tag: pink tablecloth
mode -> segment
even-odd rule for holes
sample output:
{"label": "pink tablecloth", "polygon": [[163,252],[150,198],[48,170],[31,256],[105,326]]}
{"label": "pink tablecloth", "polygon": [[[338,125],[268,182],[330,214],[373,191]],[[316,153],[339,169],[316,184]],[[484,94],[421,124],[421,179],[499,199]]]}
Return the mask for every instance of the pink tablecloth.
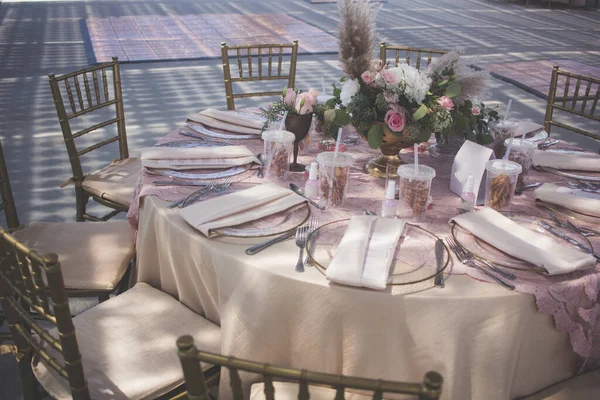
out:
{"label": "pink tablecloth", "polygon": [[[453,273],[469,274],[475,281],[459,275],[450,277],[446,290],[431,289],[408,295],[396,286],[381,293],[329,284],[315,268],[299,275],[292,270],[297,256],[293,242],[282,243],[251,258],[242,252],[249,245],[204,238],[185,223],[175,210],[165,210],[163,200],[176,200],[192,189],[155,188],[150,182],[161,179],[143,172],[129,216],[133,225],[139,224],[137,278],[176,296],[185,304],[221,326],[224,333],[222,351],[227,354],[298,367],[388,379],[418,379],[427,369],[439,370],[446,379],[444,398],[507,398],[527,394],[597,364],[599,358],[600,307],[597,301],[600,285],[597,271],[580,272],[549,278],[523,273],[516,283],[517,292],[535,295],[530,297],[485,282],[486,276],[455,262]],[[362,143],[347,150],[355,158],[347,200],[343,207],[320,213],[321,223],[349,217],[364,208],[378,211],[383,193],[383,181],[364,174],[361,169],[367,159],[378,153]],[[442,236],[450,233],[449,218],[455,215],[460,199],[448,190],[451,164],[422,155],[421,162],[435,168],[437,173],[432,190],[434,205],[422,226]],[[535,207],[529,192],[515,199],[515,210],[544,216],[546,212]],[[300,160],[307,163],[317,156],[315,139]],[[533,171],[531,179],[557,182],[565,179]],[[190,140],[174,131],[162,140]],[[259,140],[247,144],[256,154],[263,149]],[[252,173],[242,177],[247,181],[261,181]],[[290,180],[302,184],[302,174],[294,174]],[[402,158],[412,162],[412,155],[406,154]]]}

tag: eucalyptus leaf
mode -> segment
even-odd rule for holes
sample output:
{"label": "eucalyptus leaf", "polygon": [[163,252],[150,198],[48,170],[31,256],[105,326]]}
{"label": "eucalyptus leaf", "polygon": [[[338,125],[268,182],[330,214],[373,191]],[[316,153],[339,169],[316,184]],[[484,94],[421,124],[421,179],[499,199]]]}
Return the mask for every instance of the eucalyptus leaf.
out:
{"label": "eucalyptus leaf", "polygon": [[339,97],[341,93],[341,88],[336,87],[335,86],[333,90],[333,94],[335,97]]}
{"label": "eucalyptus leaf", "polygon": [[369,130],[368,133],[367,137],[368,143],[371,148],[376,149],[380,146],[383,140],[384,134],[382,126],[378,124],[373,124]]}
{"label": "eucalyptus leaf", "polygon": [[428,108],[427,107],[425,104],[421,104],[421,105],[413,114],[413,118],[416,122],[417,121],[423,118],[427,113]]}
{"label": "eucalyptus leaf", "polygon": [[328,109],[330,110],[325,110],[324,115],[325,120],[328,122],[333,122],[336,116],[336,113],[334,109]]}
{"label": "eucalyptus leaf", "polygon": [[446,88],[445,92],[445,96],[453,98],[459,96],[461,93],[461,87],[459,83],[457,82],[453,82]]}
{"label": "eucalyptus leaf", "polygon": [[430,139],[431,135],[431,132],[427,129],[420,129],[419,128],[417,137],[416,137],[419,142],[426,142]]}

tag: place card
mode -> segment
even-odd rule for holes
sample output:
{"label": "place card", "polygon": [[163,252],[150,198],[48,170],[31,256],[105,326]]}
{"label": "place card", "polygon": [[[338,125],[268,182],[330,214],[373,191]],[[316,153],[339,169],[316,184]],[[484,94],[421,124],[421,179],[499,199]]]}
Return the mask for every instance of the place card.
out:
{"label": "place card", "polygon": [[474,179],[474,185],[473,192],[477,194],[477,204],[484,204],[485,184],[481,184],[485,180],[486,162],[494,158],[493,154],[493,150],[480,145],[474,142],[467,140],[456,155],[452,168],[450,183],[450,190],[461,197],[469,175],[472,175]]}

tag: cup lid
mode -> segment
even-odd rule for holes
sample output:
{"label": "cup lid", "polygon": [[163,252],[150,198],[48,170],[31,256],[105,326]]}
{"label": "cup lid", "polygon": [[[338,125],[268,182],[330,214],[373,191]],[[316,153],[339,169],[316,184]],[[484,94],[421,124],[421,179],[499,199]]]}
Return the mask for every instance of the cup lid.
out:
{"label": "cup lid", "polygon": [[486,165],[486,169],[491,172],[498,173],[498,174],[503,173],[513,175],[519,175],[522,171],[522,166],[515,162],[507,160],[501,159],[493,160],[488,161]]}
{"label": "cup lid", "polygon": [[283,130],[270,130],[263,132],[261,136],[263,140],[267,141],[271,141],[283,143],[292,143],[295,139],[295,135],[291,132]]}
{"label": "cup lid", "polygon": [[424,165],[419,165],[415,172],[414,164],[405,164],[399,166],[397,170],[397,174],[401,177],[406,178],[422,180],[427,180],[432,179],[436,176],[436,172],[434,168]]}
{"label": "cup lid", "polygon": [[318,154],[317,161],[320,165],[327,166],[344,167],[352,165],[354,161],[353,157],[348,154],[344,153],[338,152],[336,157],[335,152],[323,152]]}
{"label": "cup lid", "polygon": [[[533,142],[526,139],[522,141],[520,140],[522,139],[518,139],[514,138],[513,141],[512,145],[511,150],[515,150],[520,152],[525,153],[534,149],[537,148],[537,144]],[[505,140],[504,144],[507,149],[510,141],[510,138]]]}
{"label": "cup lid", "polygon": [[519,126],[519,122],[520,121],[511,119],[505,120],[502,119],[491,123],[493,126],[501,128],[511,128],[515,129]]}

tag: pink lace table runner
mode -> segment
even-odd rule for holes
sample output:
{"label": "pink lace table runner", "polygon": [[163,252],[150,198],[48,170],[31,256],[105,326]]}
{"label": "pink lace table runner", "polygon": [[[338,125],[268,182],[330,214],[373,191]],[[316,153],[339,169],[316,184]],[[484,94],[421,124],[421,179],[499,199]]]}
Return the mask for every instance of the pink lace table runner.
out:
{"label": "pink lace table runner", "polygon": [[[600,272],[597,268],[555,276],[545,276],[529,272],[516,271],[517,278],[513,283],[516,291],[534,295],[538,309],[542,313],[552,315],[557,329],[568,334],[573,350],[582,357],[581,370],[600,366]],[[346,152],[354,157],[355,162],[351,170],[347,197],[342,207],[325,210],[318,214],[322,224],[360,214],[362,209],[378,211],[384,194],[385,180],[373,177],[364,173],[362,168],[368,159],[378,154],[377,150],[370,149],[364,140],[355,145],[349,145]],[[437,173],[430,192],[434,202],[425,221],[418,224],[442,237],[450,233],[449,219],[457,214],[460,198],[449,190],[449,185],[452,162],[436,159],[425,153],[420,156],[420,163],[434,167]],[[178,186],[154,186],[153,181],[167,181],[172,179],[143,171],[140,176],[128,214],[129,221],[133,228],[137,229],[140,198],[151,195],[169,201],[179,200],[198,188]],[[536,206],[531,190],[515,198],[512,210],[546,218],[548,212]],[[312,142],[301,151],[299,161],[307,165],[316,159],[318,152],[318,133],[311,132]],[[452,273],[466,274],[478,280],[495,284],[490,278],[473,268],[468,268],[454,259]],[[569,179],[550,174],[532,170],[529,178],[531,182],[541,181],[545,182],[566,183]],[[257,184],[266,182],[256,176],[256,168],[234,178],[234,182],[242,181]],[[158,143],[194,140],[178,133],[183,128],[172,131]],[[258,139],[241,141],[257,154],[263,151],[262,141]],[[280,183],[285,187],[292,181],[303,188],[304,173],[290,173],[289,181]],[[596,249],[600,249],[600,238],[589,238]],[[408,152],[401,157],[408,162],[412,162],[413,154]],[[573,148],[566,143],[562,143],[555,148]]]}

